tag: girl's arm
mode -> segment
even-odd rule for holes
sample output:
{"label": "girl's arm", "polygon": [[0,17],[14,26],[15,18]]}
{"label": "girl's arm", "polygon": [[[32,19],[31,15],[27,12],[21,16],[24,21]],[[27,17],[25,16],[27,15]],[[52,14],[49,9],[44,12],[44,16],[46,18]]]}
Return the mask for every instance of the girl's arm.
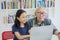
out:
{"label": "girl's arm", "polygon": [[20,39],[29,38],[30,38],[30,35],[20,35],[19,32],[15,32],[16,37],[20,40]]}

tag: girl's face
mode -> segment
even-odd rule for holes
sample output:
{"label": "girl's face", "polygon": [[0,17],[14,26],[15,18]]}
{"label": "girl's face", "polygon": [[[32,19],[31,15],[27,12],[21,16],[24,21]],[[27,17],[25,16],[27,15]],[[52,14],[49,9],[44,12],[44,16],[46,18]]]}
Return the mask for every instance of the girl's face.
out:
{"label": "girl's face", "polygon": [[19,23],[26,23],[27,21],[27,16],[26,12],[24,12],[20,15],[21,16],[16,18],[21,22]]}

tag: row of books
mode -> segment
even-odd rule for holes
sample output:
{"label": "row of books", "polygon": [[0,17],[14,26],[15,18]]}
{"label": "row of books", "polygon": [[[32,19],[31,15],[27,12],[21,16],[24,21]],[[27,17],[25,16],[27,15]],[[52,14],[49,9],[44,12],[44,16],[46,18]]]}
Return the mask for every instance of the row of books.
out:
{"label": "row of books", "polygon": [[37,7],[41,7],[39,6],[44,7],[55,7],[55,0],[40,0],[42,1],[37,1]]}
{"label": "row of books", "polygon": [[[3,23],[5,24],[9,23],[7,24],[14,23],[15,17],[15,13],[14,15],[10,15],[10,13],[8,16],[4,16],[3,19]],[[35,17],[34,15],[28,15],[28,20]]]}
{"label": "row of books", "polygon": [[2,1],[1,4],[1,9],[17,9],[24,8],[22,9],[27,8],[31,8],[44,7],[54,7],[55,5],[55,0],[8,0],[10,1],[5,0],[7,1]]}
{"label": "row of books", "polygon": [[10,1],[5,0],[7,1],[2,1],[1,4],[1,9],[18,9],[18,1],[15,1],[11,0],[13,1],[9,0]]}

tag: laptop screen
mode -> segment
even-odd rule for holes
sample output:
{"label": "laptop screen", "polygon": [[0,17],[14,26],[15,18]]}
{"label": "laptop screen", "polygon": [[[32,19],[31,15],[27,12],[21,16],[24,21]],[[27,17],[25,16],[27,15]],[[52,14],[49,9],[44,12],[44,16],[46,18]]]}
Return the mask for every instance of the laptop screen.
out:
{"label": "laptop screen", "polygon": [[51,40],[53,33],[53,28],[51,24],[50,26],[46,26],[36,27],[32,27],[31,30],[30,36],[30,40]]}

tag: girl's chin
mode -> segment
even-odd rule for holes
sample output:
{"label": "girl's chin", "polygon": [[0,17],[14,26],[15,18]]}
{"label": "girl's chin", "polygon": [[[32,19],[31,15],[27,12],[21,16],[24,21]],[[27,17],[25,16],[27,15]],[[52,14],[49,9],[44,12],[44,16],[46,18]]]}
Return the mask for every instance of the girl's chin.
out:
{"label": "girl's chin", "polygon": [[25,23],[27,22],[22,22]]}

